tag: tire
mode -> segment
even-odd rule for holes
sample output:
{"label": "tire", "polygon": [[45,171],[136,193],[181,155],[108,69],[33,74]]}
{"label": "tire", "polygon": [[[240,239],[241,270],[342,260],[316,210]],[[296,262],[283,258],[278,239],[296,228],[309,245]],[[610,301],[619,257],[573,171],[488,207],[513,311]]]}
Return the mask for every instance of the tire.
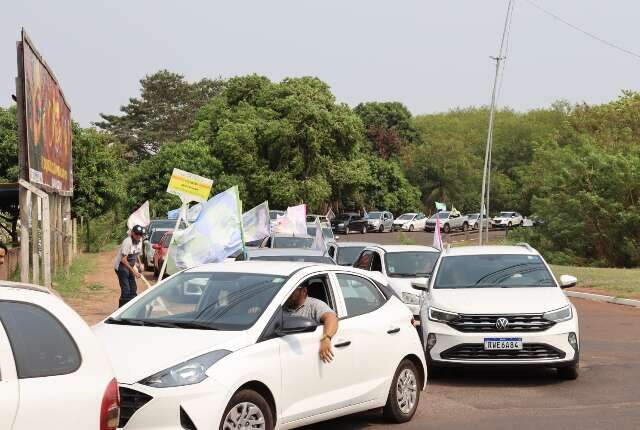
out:
{"label": "tire", "polygon": [[567,367],[557,368],[558,377],[564,380],[576,380],[579,375],[579,362]]}
{"label": "tire", "polygon": [[463,223],[462,227],[462,231],[464,232],[468,231],[469,227],[467,222]]}
{"label": "tire", "polygon": [[384,225],[380,225],[379,229],[378,230],[379,233],[384,233]]}
{"label": "tire", "polygon": [[409,227],[409,232],[413,232],[414,231],[414,227],[412,223]]}
{"label": "tire", "polygon": [[386,404],[383,411],[385,418],[395,423],[402,423],[410,421],[415,413],[419,402],[421,390],[418,371],[415,365],[409,360],[405,359],[400,363],[392,381]]}
{"label": "tire", "polygon": [[361,234],[365,234],[367,233],[367,229],[366,224],[363,224],[361,228]]}
{"label": "tire", "polygon": [[507,226],[507,228],[511,229],[510,228],[512,227],[512,223],[510,221]]}
{"label": "tire", "polygon": [[447,234],[449,234],[451,230],[451,226],[450,228],[449,224],[445,224],[443,227],[443,232]]}
{"label": "tire", "polygon": [[[249,427],[265,430],[272,430],[274,426],[273,412],[268,403],[259,393],[249,389],[243,389],[234,394],[222,415],[222,419],[219,428],[221,430],[238,430],[242,428]],[[262,421],[263,425],[259,427],[245,426],[245,422],[251,424],[253,420],[258,421]]]}

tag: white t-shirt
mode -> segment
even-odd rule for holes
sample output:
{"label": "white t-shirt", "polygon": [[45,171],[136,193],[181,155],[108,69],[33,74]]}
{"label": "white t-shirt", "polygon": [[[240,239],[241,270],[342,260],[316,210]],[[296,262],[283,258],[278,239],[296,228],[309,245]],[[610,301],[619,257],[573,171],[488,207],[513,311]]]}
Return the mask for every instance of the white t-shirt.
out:
{"label": "white t-shirt", "polygon": [[136,257],[141,253],[142,249],[142,239],[136,244],[133,243],[131,236],[129,236],[125,239],[124,239],[119,248],[114,262],[114,266],[115,270],[118,270],[122,257],[125,256],[135,255]]}

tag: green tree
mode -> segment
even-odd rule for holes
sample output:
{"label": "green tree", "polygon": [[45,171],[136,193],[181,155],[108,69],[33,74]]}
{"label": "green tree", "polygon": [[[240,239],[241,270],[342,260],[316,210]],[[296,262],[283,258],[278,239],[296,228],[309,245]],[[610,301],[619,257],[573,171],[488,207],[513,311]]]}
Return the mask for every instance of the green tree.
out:
{"label": "green tree", "polygon": [[17,181],[19,172],[18,159],[16,108],[15,105],[8,108],[4,108],[0,107],[0,181],[11,182]]}
{"label": "green tree", "polygon": [[371,144],[374,151],[378,153],[382,158],[387,159],[396,154],[407,144],[417,143],[418,139],[418,134],[411,121],[412,117],[410,112],[402,103],[396,102],[370,102],[366,103],[361,103],[354,108],[354,112],[362,119],[365,129],[366,137]]}
{"label": "green tree", "polygon": [[131,159],[139,157],[146,158],[158,152],[161,146],[168,142],[179,142],[187,138],[199,109],[221,92],[224,83],[220,80],[203,79],[193,83],[187,82],[182,75],[162,70],[140,80],[141,87],[140,98],[130,98],[128,104],[121,107],[121,115],[100,114],[103,120],[95,124],[102,129],[110,132],[122,142],[127,149],[127,157]]}

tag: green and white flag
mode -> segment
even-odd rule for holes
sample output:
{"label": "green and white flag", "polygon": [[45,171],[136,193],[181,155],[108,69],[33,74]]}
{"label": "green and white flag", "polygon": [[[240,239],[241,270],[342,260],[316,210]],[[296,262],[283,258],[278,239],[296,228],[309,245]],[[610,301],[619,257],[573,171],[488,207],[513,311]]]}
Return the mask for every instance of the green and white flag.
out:
{"label": "green and white flag", "polygon": [[435,202],[436,212],[442,211],[446,211],[446,205],[445,203]]}

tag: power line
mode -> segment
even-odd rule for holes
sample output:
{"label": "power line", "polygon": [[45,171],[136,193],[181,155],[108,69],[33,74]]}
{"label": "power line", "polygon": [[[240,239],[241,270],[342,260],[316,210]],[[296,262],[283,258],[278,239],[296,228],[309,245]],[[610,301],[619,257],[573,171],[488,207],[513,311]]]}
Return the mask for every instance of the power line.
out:
{"label": "power line", "polygon": [[571,23],[562,18],[550,11],[544,8],[531,0],[526,0],[529,4],[537,9],[562,23],[579,32],[599,42],[622,52],[640,59],[640,54],[637,53],[622,47],[612,42],[610,42]]}

